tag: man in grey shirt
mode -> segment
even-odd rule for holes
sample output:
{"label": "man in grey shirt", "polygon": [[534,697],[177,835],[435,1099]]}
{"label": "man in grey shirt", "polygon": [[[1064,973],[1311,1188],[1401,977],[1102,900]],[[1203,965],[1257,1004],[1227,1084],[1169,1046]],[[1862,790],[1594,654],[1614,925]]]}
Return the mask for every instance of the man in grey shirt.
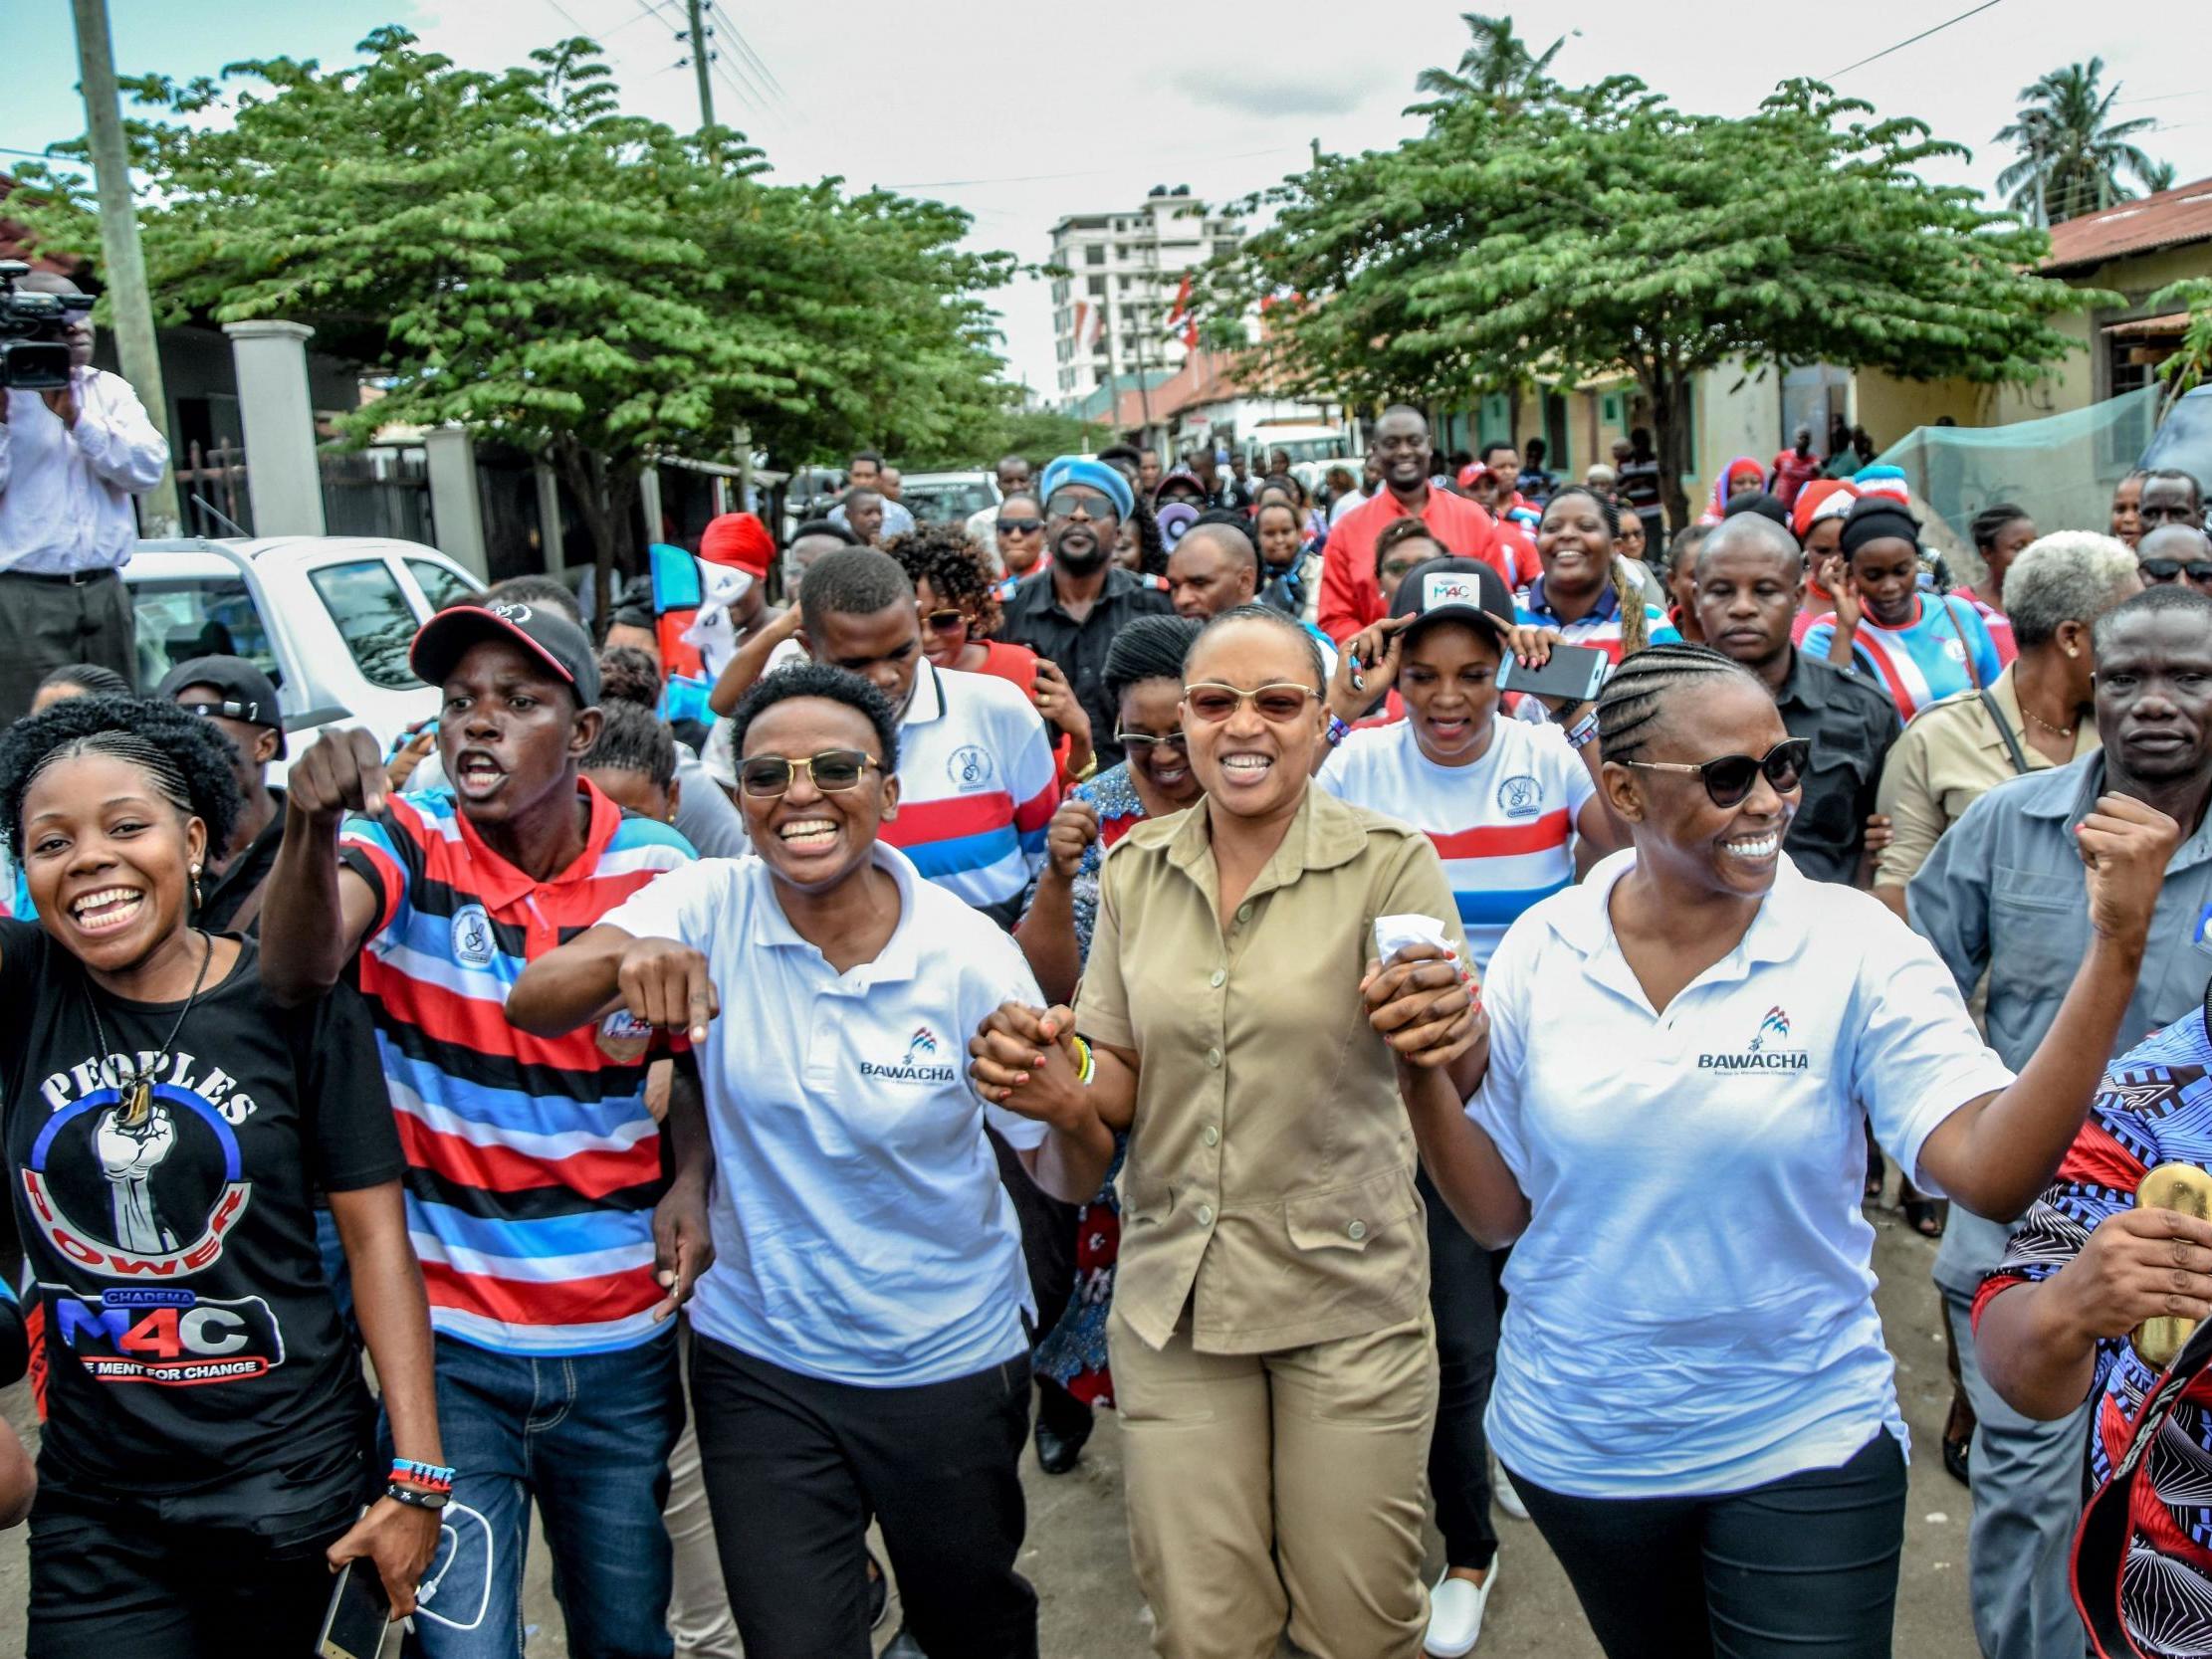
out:
{"label": "man in grey shirt", "polygon": [[[2169,862],[2134,996],[2113,1047],[2115,1056],[2174,1019],[2197,1014],[2212,961],[2212,839],[2203,822],[2212,783],[2212,601],[2182,588],[2146,590],[2105,614],[2095,626],[2097,722],[2102,748],[2069,764],[2005,781],[1978,800],[1940,840],[1906,890],[1910,923],[1937,950],[1967,996],[1987,971],[1987,1040],[2010,1067],[2023,1066],[2053,1022],[2090,939],[2077,829],[2103,794],[2127,795],[2166,812],[2186,835]],[[1943,1293],[1978,1424],[1970,1456],[1974,1509],[1968,1552],[1970,1596],[1978,1638],[1987,1659],[2080,1659],[2086,1638],[2068,1586],[2069,1549],[2081,1506],[2090,1407],[2053,1423],[2027,1419],[2003,1403],[1980,1375],[1969,1325],[1969,1305],[1984,1276],[2000,1263],[2011,1229],[1953,1208],[1933,1276]]]}

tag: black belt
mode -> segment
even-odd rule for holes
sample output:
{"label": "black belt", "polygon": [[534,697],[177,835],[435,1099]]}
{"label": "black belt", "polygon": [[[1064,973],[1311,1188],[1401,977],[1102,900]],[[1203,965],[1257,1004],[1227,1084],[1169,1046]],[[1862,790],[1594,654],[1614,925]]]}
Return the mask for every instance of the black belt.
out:
{"label": "black belt", "polygon": [[97,569],[72,572],[42,572],[15,570],[0,572],[1,575],[55,585],[86,586],[106,578],[118,578],[118,568],[111,566]]}

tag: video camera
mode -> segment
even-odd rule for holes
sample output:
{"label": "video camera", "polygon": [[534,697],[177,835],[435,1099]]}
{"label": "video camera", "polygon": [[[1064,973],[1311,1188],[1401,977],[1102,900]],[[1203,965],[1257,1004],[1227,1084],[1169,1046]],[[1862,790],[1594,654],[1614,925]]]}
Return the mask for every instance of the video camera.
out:
{"label": "video camera", "polygon": [[92,296],[17,292],[16,282],[31,270],[26,262],[0,260],[0,388],[41,391],[67,388],[71,383],[71,348],[67,334],[73,317],[90,311],[95,303]]}

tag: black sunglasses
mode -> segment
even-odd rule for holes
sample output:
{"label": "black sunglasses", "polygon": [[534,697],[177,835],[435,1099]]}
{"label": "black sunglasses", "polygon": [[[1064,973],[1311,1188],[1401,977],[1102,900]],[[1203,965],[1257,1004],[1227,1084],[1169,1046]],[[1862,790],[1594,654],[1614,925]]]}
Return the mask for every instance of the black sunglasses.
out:
{"label": "black sunglasses", "polygon": [[858,786],[869,767],[880,767],[880,762],[858,750],[830,749],[796,760],[778,756],[758,756],[745,759],[739,765],[739,783],[744,794],[758,798],[774,798],[785,794],[796,772],[804,770],[817,790],[827,793],[846,791]]}
{"label": "black sunglasses", "polygon": [[1001,516],[995,519],[996,528],[1001,532],[1014,533],[1033,533],[1043,528],[1044,520],[1038,518],[1022,516]]}
{"label": "black sunglasses", "polygon": [[202,718],[222,717],[248,724],[263,725],[272,724],[259,716],[259,704],[233,700],[226,700],[218,703],[196,702],[178,705],[186,712]]}
{"label": "black sunglasses", "polygon": [[1635,768],[1699,775],[1712,804],[1722,808],[1734,807],[1748,796],[1762,772],[1777,793],[1788,794],[1797,788],[1810,756],[1811,739],[1790,737],[1757,758],[1740,754],[1717,757],[1702,763],[1674,763],[1632,760],[1622,763]]}
{"label": "black sunglasses", "polygon": [[2185,561],[2161,557],[2139,559],[2139,569],[2147,580],[2154,583],[2168,583],[2185,573],[2190,582],[2212,584],[2212,561],[2193,560]]}
{"label": "black sunglasses", "polygon": [[965,633],[967,626],[966,614],[955,607],[926,611],[921,614],[922,624],[930,631],[942,634]]}

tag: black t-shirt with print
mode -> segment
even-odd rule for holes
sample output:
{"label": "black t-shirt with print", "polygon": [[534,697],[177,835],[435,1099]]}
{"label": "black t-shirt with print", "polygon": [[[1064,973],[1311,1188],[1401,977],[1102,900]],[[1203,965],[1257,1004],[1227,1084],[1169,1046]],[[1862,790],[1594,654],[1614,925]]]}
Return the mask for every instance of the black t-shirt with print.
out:
{"label": "black t-shirt with print", "polygon": [[[84,970],[36,925],[0,921],[0,1056],[5,1056],[4,1136],[16,1217],[43,1318],[47,1457],[68,1477],[167,1495],[197,1491],[277,1468],[316,1481],[356,1455],[369,1405],[358,1359],[342,1332],[317,1249],[314,1189],[345,1191],[396,1179],[405,1168],[366,1011],[349,989],[288,1012],[264,995],[252,940],[220,983],[204,990],[183,1022],[144,1127],[124,1128],[111,1072],[103,1078]],[[111,1047],[150,1065],[182,1006],[130,1003],[94,991]]]}

